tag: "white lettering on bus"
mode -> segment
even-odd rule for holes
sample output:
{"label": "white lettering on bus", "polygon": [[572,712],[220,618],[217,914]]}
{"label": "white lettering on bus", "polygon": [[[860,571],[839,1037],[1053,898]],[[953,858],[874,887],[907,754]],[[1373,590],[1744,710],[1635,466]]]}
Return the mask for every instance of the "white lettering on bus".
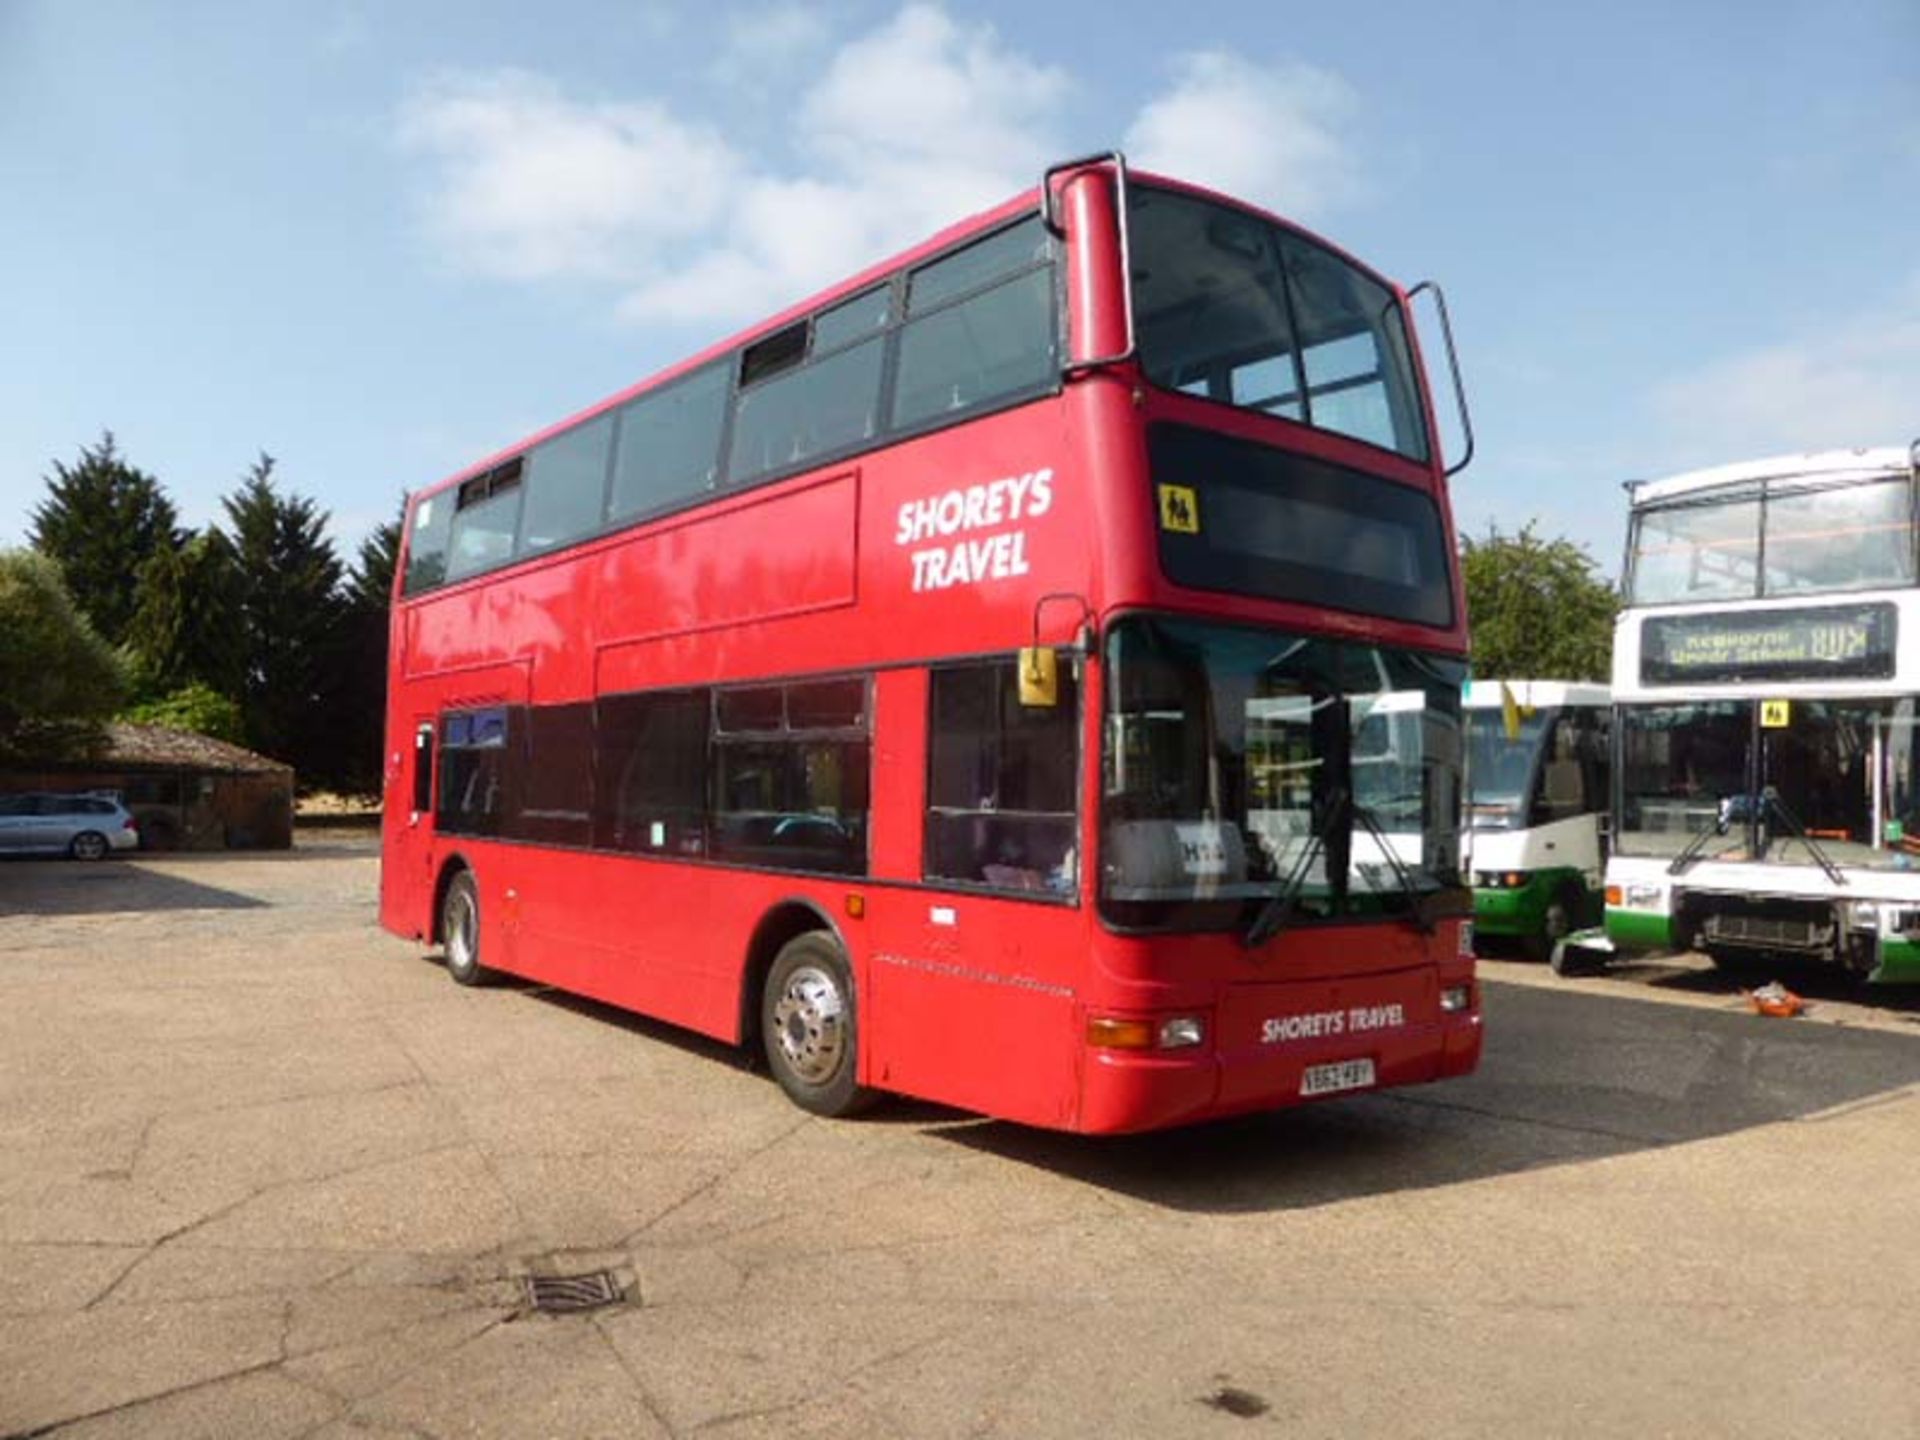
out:
{"label": "white lettering on bus", "polygon": [[898,509],[895,542],[900,547],[919,545],[932,539],[953,542],[911,552],[912,587],[915,593],[1029,574],[1024,529],[1008,530],[988,537],[953,539],[971,532],[1019,523],[1045,515],[1051,508],[1053,471],[1047,468],[952,490],[903,503]]}
{"label": "white lettering on bus", "polygon": [[1403,1027],[1406,1022],[1403,1004],[1395,1002],[1384,1004],[1267,1018],[1263,1023],[1260,1038],[1263,1045]]}

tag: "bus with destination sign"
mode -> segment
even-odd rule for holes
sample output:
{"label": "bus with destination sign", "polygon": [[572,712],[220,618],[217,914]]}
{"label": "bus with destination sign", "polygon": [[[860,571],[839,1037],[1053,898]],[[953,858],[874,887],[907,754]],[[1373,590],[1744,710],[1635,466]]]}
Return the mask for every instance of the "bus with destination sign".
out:
{"label": "bus with destination sign", "polygon": [[1808,454],[1720,467],[1631,486],[1630,531],[1614,653],[1614,838],[1606,875],[1605,931],[1613,947],[1701,950],[1719,962],[1790,955],[1831,963],[1874,981],[1920,981],[1920,571],[1916,568],[1916,445]]}
{"label": "bus with destination sign", "polygon": [[1106,156],[1055,166],[1034,188],[411,497],[392,611],[380,918],[393,932],[440,945],[456,981],[507,972],[754,1049],[795,1104],[840,1116],[889,1091],[1066,1131],[1136,1131],[1470,1072],[1481,1053],[1480,1011],[1459,860],[1466,619],[1450,510],[1449,469],[1419,358],[1411,293],[1282,218]]}

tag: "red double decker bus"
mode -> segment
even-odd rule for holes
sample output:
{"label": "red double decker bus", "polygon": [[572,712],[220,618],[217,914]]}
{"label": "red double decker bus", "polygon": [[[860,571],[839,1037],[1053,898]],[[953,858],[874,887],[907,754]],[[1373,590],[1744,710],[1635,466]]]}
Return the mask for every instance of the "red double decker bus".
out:
{"label": "red double decker bus", "polygon": [[441,943],[456,981],[505,971],[763,1050],[782,1088],[807,1110],[845,1115],[879,1092],[906,1093],[1040,1126],[1099,1133],[1138,1130],[1468,1072],[1480,1054],[1479,1008],[1457,865],[1465,618],[1439,442],[1403,290],[1278,217],[1101,156],[1056,167],[1031,191],[413,498],[393,607],[381,917],[396,934]]}

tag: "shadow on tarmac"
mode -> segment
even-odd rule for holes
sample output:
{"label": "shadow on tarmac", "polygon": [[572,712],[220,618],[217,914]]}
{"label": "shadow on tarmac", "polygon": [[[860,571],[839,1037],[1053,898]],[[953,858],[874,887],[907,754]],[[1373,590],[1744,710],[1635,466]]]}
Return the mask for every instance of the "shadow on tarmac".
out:
{"label": "shadow on tarmac", "polygon": [[1312,1207],[1370,1194],[1415,1190],[1702,1140],[1772,1123],[1808,1120],[1920,1084],[1920,1035],[1789,1021],[1587,993],[1486,982],[1488,1035],[1481,1069],[1472,1077],[1148,1135],[1107,1139],[1066,1136],[990,1121],[940,1130],[943,1138],[1178,1210],[1227,1213]]}
{"label": "shadow on tarmac", "polygon": [[264,908],[268,902],[252,896],[158,872],[111,857],[99,861],[37,860],[9,857],[0,866],[0,915],[58,916],[149,911]]}
{"label": "shadow on tarmac", "polygon": [[[1746,1013],[1486,980],[1487,1043],[1480,1070],[1471,1077],[1137,1136],[1087,1137],[1035,1129],[917,1100],[895,1097],[851,1124],[917,1128],[933,1138],[1181,1211],[1230,1215],[1313,1207],[1363,1196],[1424,1189],[1709,1139],[1768,1124],[1811,1120],[1920,1086],[1920,1034],[1762,1018]],[[755,1053],[579,996],[507,977],[495,982],[532,998],[735,1068],[765,1069]]]}

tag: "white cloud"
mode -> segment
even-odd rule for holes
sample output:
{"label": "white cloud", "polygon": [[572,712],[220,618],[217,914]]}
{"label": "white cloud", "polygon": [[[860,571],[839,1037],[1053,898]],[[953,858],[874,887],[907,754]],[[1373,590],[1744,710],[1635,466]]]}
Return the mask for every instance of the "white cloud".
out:
{"label": "white cloud", "polygon": [[1203,50],[1176,58],[1172,89],[1145,105],[1126,134],[1125,147],[1131,160],[1145,169],[1172,174],[1301,218],[1323,215],[1363,195],[1357,158],[1346,135],[1360,109],[1351,87],[1338,75],[1303,63],[1285,62],[1264,66],[1224,52]]}
{"label": "white cloud", "polygon": [[1920,433],[1920,273],[1916,273],[1872,310],[1839,318],[1828,327],[1719,359],[1697,371],[1667,380],[1654,391],[1654,409],[1674,439],[1678,468],[1757,457],[1780,452],[1905,443]]}
{"label": "white cloud", "polygon": [[797,66],[822,49],[831,36],[831,28],[821,11],[795,0],[780,0],[764,7],[731,13],[726,20],[721,51],[707,71],[712,80],[723,87],[763,89],[778,81],[784,83]]}
{"label": "white cloud", "polygon": [[[588,279],[617,287],[619,313],[628,320],[717,323],[762,315],[1034,183],[1045,164],[1070,152],[1063,115],[1075,89],[1070,74],[1012,49],[991,25],[957,19],[940,5],[916,0],[873,29],[844,41],[810,69],[818,77],[787,111],[789,128],[776,138],[786,164],[646,98],[617,103],[568,96],[549,80],[519,72],[444,75],[415,91],[400,111],[400,143],[427,166],[430,190],[421,211],[442,254],[470,273],[521,280]],[[1178,61],[1172,89],[1146,106],[1127,135],[1146,160],[1250,198],[1311,212],[1351,196],[1352,157],[1340,133],[1353,103],[1344,81],[1306,66],[1257,67],[1229,56],[1202,53]],[[784,0],[740,18],[729,30],[713,72],[739,93],[796,46],[825,47],[828,36],[818,12]]]}
{"label": "white cloud", "polygon": [[656,103],[583,103],[567,99],[550,80],[522,71],[439,75],[414,93],[401,108],[398,134],[404,148],[433,160],[439,171],[421,206],[428,231],[444,244],[455,263],[475,273],[524,280],[571,276],[618,279],[628,274],[634,255],[644,255],[663,243],[699,234],[716,222],[741,169],[740,159],[722,137],[705,127],[685,123]]}
{"label": "white cloud", "polygon": [[961,27],[934,4],[911,4],[883,27],[842,47],[802,107],[802,129],[811,151],[849,174],[930,162],[963,176],[1018,167],[1025,175],[1053,156],[1055,113],[1069,86],[1064,71],[1036,64],[1007,49],[990,26]]}

